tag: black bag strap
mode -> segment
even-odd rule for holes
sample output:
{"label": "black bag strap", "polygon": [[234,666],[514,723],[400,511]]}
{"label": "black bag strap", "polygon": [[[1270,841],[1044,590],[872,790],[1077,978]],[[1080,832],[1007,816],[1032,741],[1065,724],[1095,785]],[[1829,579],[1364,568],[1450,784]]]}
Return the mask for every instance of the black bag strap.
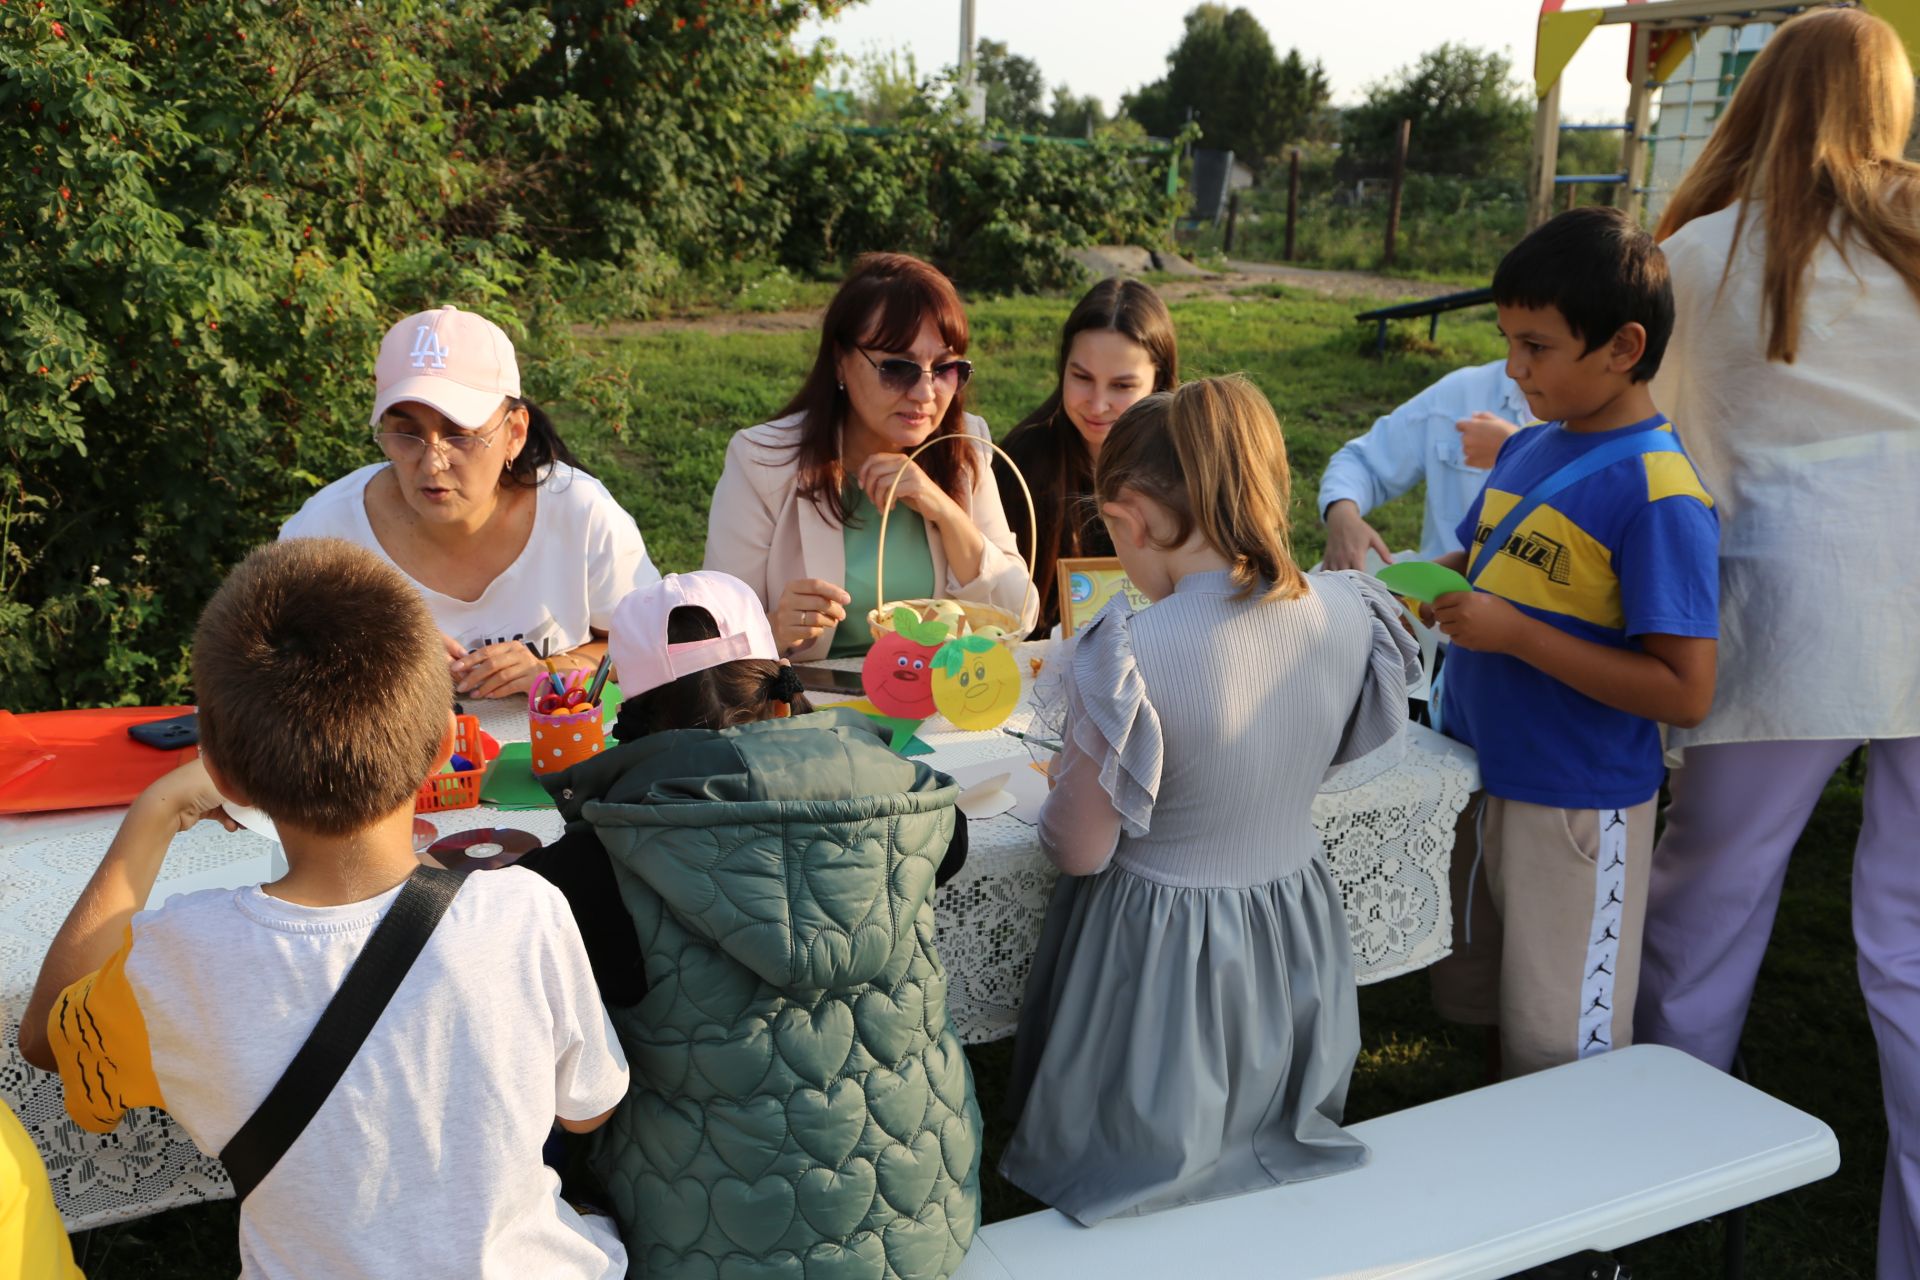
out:
{"label": "black bag strap", "polygon": [[244,1202],[302,1133],[337,1084],[427,942],[464,880],[464,874],[424,865],[414,870],[373,932],[307,1038],[267,1097],[228,1142],[219,1157],[234,1184],[236,1200]]}

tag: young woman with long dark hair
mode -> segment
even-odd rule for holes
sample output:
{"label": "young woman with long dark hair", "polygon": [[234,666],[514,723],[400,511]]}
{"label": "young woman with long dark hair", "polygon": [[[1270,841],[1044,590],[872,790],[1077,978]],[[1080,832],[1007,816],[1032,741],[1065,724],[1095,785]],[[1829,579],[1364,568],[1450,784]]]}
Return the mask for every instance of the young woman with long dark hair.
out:
{"label": "young woman with long dark hair", "polygon": [[1057,565],[1059,558],[1112,556],[1115,550],[1091,503],[1093,466],[1109,430],[1126,409],[1149,394],[1172,389],[1178,382],[1177,346],[1171,317],[1155,290],[1140,281],[1114,276],[1095,284],[1071,311],[1061,331],[1056,385],[1050,397],[1010,432],[1003,445],[1032,490],[1036,528],[1029,527],[1023,494],[1006,461],[996,457],[994,465],[1002,502],[1022,554],[1034,555],[1034,578],[1040,597],[1039,628],[1048,630],[1058,622]]}

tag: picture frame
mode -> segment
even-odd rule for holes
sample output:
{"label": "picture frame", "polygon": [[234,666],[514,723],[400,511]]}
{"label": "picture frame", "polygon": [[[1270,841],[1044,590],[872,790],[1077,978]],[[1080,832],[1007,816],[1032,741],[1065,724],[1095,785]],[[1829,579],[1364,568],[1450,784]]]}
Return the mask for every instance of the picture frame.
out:
{"label": "picture frame", "polygon": [[1117,557],[1083,557],[1079,558],[1061,558],[1057,563],[1056,580],[1062,637],[1071,637],[1077,627],[1086,625],[1115,595],[1126,593],[1136,611],[1152,603],[1130,583]]}

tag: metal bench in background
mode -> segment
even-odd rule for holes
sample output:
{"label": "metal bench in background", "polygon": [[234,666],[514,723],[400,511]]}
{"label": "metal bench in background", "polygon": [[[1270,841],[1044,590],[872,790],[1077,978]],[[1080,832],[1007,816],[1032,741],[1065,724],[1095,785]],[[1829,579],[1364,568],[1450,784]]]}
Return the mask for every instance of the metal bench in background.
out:
{"label": "metal bench in background", "polygon": [[1429,341],[1437,337],[1437,326],[1440,315],[1449,311],[1488,304],[1492,301],[1492,288],[1479,288],[1377,309],[1357,314],[1356,321],[1377,323],[1376,355],[1384,356],[1389,321],[1404,319],[1430,318]]}

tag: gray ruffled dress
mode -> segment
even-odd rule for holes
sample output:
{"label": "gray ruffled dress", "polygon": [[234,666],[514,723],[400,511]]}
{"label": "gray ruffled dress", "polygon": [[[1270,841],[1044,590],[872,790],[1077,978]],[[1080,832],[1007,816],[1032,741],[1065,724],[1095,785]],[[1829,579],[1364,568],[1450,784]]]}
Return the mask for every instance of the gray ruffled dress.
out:
{"label": "gray ruffled dress", "polygon": [[1009,1095],[1018,1123],[1000,1166],[1008,1180],[1084,1224],[1341,1172],[1364,1164],[1367,1149],[1339,1125],[1360,1040],[1348,926],[1311,817],[1312,799],[1329,768],[1395,742],[1405,729],[1405,685],[1419,674],[1418,652],[1385,588],[1359,573],[1312,574],[1306,595],[1282,602],[1238,599],[1227,573],[1188,575],[1171,596],[1135,615],[1118,598],[1079,636],[1071,660],[1067,736],[1041,823],[1042,842],[1064,871],[1050,904],[1025,996]]}

